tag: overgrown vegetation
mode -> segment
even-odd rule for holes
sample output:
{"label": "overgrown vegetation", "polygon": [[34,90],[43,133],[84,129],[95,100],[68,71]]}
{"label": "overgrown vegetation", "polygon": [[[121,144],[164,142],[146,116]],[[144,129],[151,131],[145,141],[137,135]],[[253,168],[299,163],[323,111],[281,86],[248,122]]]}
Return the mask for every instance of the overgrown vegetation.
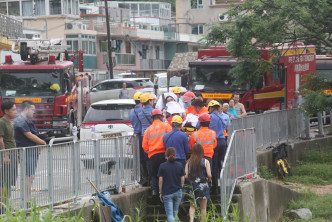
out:
{"label": "overgrown vegetation", "polygon": [[263,165],[261,165],[260,167],[259,165],[258,171],[258,175],[262,178],[263,178],[267,180],[274,178],[274,174],[273,173],[267,166]]}
{"label": "overgrown vegetation", "polygon": [[332,151],[327,152],[311,151],[306,155],[304,156],[303,160],[298,162],[298,165],[294,168],[292,168],[293,176],[285,178],[285,181],[289,182],[305,184],[306,185],[323,185],[332,184]]}
{"label": "overgrown vegetation", "polygon": [[[288,208],[291,209],[307,208],[311,210],[313,217],[313,219],[308,221],[314,222],[323,221],[331,221],[332,219],[332,194],[326,195],[318,195],[312,192],[308,191],[307,191],[300,200],[296,201],[291,201],[289,204]],[[295,221],[288,218],[283,218],[282,222]]]}

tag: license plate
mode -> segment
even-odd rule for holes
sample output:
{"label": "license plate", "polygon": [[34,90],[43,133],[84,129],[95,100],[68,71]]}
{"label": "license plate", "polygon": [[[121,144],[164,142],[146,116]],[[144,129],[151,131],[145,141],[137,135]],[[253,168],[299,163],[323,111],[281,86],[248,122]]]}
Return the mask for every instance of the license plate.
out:
{"label": "license plate", "polygon": [[208,98],[215,99],[229,99],[233,96],[232,95],[231,93],[202,93],[203,98],[206,99],[210,99]]}
{"label": "license plate", "polygon": [[328,94],[332,94],[332,89],[328,89],[323,91],[325,92],[323,93]]}
{"label": "license plate", "polygon": [[104,139],[117,137],[122,135],[120,134],[122,133],[116,133],[114,134],[110,134],[102,135],[103,140]]}
{"label": "license plate", "polygon": [[26,100],[32,101],[34,103],[41,103],[42,99],[43,98],[15,98],[15,103],[21,103]]}

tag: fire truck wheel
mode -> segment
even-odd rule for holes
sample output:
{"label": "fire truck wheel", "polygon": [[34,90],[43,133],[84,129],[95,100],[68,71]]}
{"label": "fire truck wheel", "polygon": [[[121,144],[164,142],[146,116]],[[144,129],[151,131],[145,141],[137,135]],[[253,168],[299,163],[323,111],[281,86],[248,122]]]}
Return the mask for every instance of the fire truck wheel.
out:
{"label": "fire truck wheel", "polygon": [[94,160],[92,159],[88,160],[82,160],[83,164],[84,167],[88,169],[93,169],[94,167]]}

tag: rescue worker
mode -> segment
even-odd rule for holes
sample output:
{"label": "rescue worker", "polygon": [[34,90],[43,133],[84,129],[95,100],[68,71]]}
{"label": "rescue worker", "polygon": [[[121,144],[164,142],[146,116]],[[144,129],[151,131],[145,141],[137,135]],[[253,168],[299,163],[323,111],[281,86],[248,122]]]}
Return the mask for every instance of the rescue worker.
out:
{"label": "rescue worker", "polygon": [[184,103],[184,107],[186,110],[186,114],[192,113],[193,115],[195,111],[194,110],[193,106],[191,105],[192,101],[196,98],[195,94],[192,92],[189,91],[187,92],[183,95],[182,99]]}
{"label": "rescue worker", "polygon": [[[224,154],[227,146],[225,137],[224,132],[225,128],[227,127],[229,122],[226,122],[225,119],[226,117],[219,114],[220,107],[220,103],[215,100],[213,100],[209,102],[208,106],[209,114],[211,118],[211,123],[210,121],[209,129],[216,131],[217,145],[215,148],[212,163],[212,193],[216,194],[218,190],[218,180],[219,176],[218,176],[221,169],[221,161],[223,161],[223,152]],[[227,118],[229,117],[226,114]]]}
{"label": "rescue worker", "polygon": [[193,107],[195,112],[194,114],[199,115],[204,113],[208,113],[208,109],[204,106],[204,102],[199,99],[194,99],[191,104],[192,104]]}
{"label": "rescue worker", "polygon": [[177,101],[181,106],[182,107],[184,108],[184,102],[182,100],[182,92],[181,88],[176,86],[177,87],[173,87],[171,91],[173,93],[177,96]]}
{"label": "rescue worker", "polygon": [[129,118],[132,126],[134,129],[134,134],[138,137],[139,141],[139,147],[140,169],[141,174],[140,179],[140,184],[144,186],[149,184],[148,183],[148,172],[146,164],[147,156],[142,147],[142,138],[143,138],[141,133],[142,129],[142,125],[138,117],[138,115],[142,110],[143,109],[141,103],[140,98],[143,93],[141,92],[136,92],[133,97],[136,104],[136,105]]}
{"label": "rescue worker", "polygon": [[153,98],[151,94],[149,93],[145,93],[140,96],[140,100],[142,104],[143,108],[141,112],[138,115],[138,117],[141,123],[142,127],[141,133],[142,137],[144,135],[144,131],[152,124],[151,113],[153,109],[152,104],[153,106]]}
{"label": "rescue worker", "polygon": [[173,129],[171,132],[165,134],[163,141],[166,150],[170,147],[174,147],[176,151],[176,161],[180,162],[182,165],[184,170],[186,162],[186,155],[189,151],[189,145],[188,138],[187,134],[181,131],[180,131],[182,124],[182,119],[179,115],[175,115],[174,117],[173,115],[171,122]]}
{"label": "rescue worker", "polygon": [[208,113],[204,113],[200,115],[199,116],[199,120],[200,128],[199,130],[192,133],[190,140],[189,139],[190,150],[192,150],[193,146],[197,143],[202,145],[204,150],[204,158],[205,158],[209,161],[211,166],[212,166],[212,158],[214,153],[214,149],[217,145],[216,132],[213,130],[209,129],[209,127],[211,119],[210,115]]}
{"label": "rescue worker", "polygon": [[152,125],[148,127],[144,133],[142,146],[145,152],[147,152],[150,163],[152,181],[151,182],[152,196],[157,196],[159,187],[158,184],[158,179],[157,175],[159,170],[159,167],[161,163],[165,162],[165,152],[166,152],[163,140],[164,135],[172,130],[171,126],[169,124],[162,121],[163,117],[162,111],[158,109],[154,109],[151,113],[151,117],[153,121]]}

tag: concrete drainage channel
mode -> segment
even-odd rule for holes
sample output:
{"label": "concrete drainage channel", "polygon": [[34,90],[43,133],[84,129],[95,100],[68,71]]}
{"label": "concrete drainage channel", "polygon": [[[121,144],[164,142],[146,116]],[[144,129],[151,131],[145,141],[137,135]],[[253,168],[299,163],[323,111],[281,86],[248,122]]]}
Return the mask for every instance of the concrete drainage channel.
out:
{"label": "concrete drainage channel", "polygon": [[[295,191],[267,180],[257,178],[239,182],[236,188],[232,199],[232,203],[237,203],[241,218],[249,217],[251,221],[276,221],[281,217],[290,200],[296,200],[301,197],[301,193]],[[160,220],[165,219],[163,208],[158,204],[151,203],[149,188],[145,187],[132,190],[123,194],[113,195],[110,197],[113,202],[119,206],[126,215],[131,215],[134,219],[133,211],[132,209],[136,208],[143,199],[147,205],[146,212],[148,221],[154,221],[153,218],[157,218]],[[319,138],[310,140],[300,141],[290,145],[287,147],[288,155],[289,155],[288,160],[293,168],[296,164],[298,159],[300,161],[304,154],[309,152],[311,150],[320,150],[332,146],[332,136]],[[87,222],[92,220],[91,214],[94,204],[90,202],[91,196],[80,199],[78,205],[71,205],[71,212],[77,214],[84,205],[84,211],[83,216]],[[257,151],[257,158],[258,166],[264,165],[275,171],[272,160],[272,149],[268,150],[262,151]],[[216,196],[213,201],[217,208],[220,208],[220,196]],[[181,218],[186,216],[184,211],[189,208],[185,203]],[[68,204],[56,207],[55,210],[57,212],[56,208],[63,209],[68,208]],[[101,202],[95,197],[96,202],[99,203]],[[62,209],[59,213],[64,211]],[[156,214],[160,215],[156,217]]]}

